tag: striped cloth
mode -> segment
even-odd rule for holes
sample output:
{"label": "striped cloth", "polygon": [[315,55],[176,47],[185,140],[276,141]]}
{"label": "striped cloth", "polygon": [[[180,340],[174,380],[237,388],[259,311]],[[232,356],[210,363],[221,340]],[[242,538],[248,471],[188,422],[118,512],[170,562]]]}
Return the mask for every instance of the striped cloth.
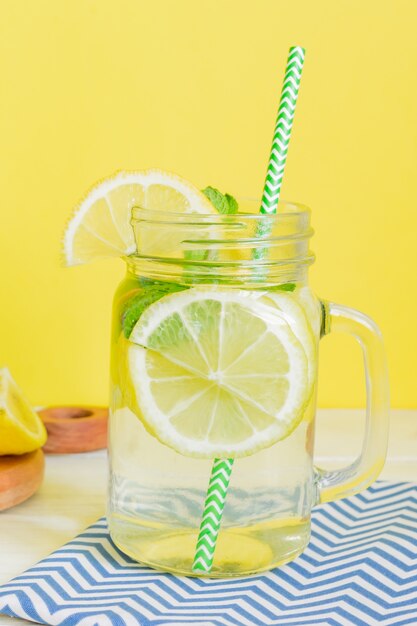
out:
{"label": "striped cloth", "polygon": [[68,544],[0,589],[0,612],[45,624],[71,626],[243,626],[263,625],[336,626],[417,625],[417,486],[407,483],[378,482],[362,494],[336,502],[316,507],[313,514],[312,539],[304,554],[291,563],[267,573],[247,578],[226,580],[188,578],[159,573],[135,563],[116,549],[110,540],[104,519],[100,520]]}

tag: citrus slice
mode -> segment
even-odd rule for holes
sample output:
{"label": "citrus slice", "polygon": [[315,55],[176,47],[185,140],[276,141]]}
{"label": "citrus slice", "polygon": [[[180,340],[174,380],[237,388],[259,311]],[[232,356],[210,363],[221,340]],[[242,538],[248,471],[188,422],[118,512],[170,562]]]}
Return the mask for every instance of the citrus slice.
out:
{"label": "citrus slice", "polygon": [[7,368],[2,368],[0,371],[0,455],[15,455],[27,453],[43,446],[47,438],[46,430],[39,416],[35,413],[15,382]]}
{"label": "citrus slice", "polygon": [[310,322],[311,327],[316,337],[319,337],[322,323],[322,314],[320,302],[308,286],[304,286],[297,290],[296,295],[301,305],[305,311],[306,315]]}
{"label": "citrus slice", "polygon": [[208,288],[191,289],[166,296],[148,307],[132,330],[127,358],[131,382],[145,427],[163,443],[183,454],[202,458],[247,456],[289,435],[301,420],[309,394],[307,357],[301,343],[291,329],[283,312],[260,292]]}
{"label": "citrus slice", "polygon": [[308,381],[309,387],[312,391],[315,382],[317,371],[317,343],[314,336],[312,328],[302,307],[297,301],[295,296],[286,293],[268,292],[266,296],[276,304],[284,316],[292,331],[303,347],[306,354],[308,365]]}
{"label": "citrus slice", "polygon": [[67,265],[83,264],[98,258],[128,256],[136,251],[135,239],[130,221],[132,208],[136,206],[149,209],[175,212],[216,213],[214,207],[204,194],[187,181],[176,175],[158,170],[146,170],[134,172],[121,172],[112,177],[106,179],[93,188],[77,208],[67,227],[64,237],[64,256]]}

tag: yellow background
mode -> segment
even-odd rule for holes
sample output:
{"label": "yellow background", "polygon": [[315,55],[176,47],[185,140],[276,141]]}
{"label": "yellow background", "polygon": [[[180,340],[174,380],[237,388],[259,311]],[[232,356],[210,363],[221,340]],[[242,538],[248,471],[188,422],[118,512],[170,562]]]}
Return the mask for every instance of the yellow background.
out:
{"label": "yellow background", "polygon": [[[308,49],[282,197],[311,205],[316,233],[312,245],[318,259],[311,271],[311,282],[318,295],[354,306],[374,317],[384,333],[389,361],[393,407],[416,407],[417,199],[417,40],[415,32],[417,4],[414,0],[306,0],[293,2],[274,0],[1,0],[0,35],[0,129],[1,161],[0,298],[0,363],[7,364],[33,403],[106,403],[111,295],[124,270],[118,260],[69,269],[60,268],[60,239],[71,209],[93,183],[118,169],[158,167],[178,172],[200,186],[211,184],[235,195],[260,196],[265,172],[288,47],[297,43]],[[365,397],[360,351],[348,338],[328,337],[321,347],[320,406],[362,406]]]}

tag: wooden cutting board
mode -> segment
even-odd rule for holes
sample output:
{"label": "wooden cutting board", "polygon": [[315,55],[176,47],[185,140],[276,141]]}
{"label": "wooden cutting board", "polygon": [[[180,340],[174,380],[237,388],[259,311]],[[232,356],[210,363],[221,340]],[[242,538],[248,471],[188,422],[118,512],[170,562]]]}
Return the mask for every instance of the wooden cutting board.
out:
{"label": "wooden cutting board", "polygon": [[42,483],[44,472],[44,455],[41,449],[36,450],[36,451],[21,455],[9,456],[0,456],[0,511],[7,509],[24,501],[33,495]]}

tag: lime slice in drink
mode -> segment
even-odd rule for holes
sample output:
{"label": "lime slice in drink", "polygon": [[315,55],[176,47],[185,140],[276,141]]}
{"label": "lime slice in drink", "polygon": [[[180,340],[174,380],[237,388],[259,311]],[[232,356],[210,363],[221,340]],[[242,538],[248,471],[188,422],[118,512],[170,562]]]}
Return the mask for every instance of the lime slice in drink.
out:
{"label": "lime slice in drink", "polygon": [[[159,170],[147,170],[135,172],[121,172],[113,177],[106,179],[92,189],[78,207],[69,223],[64,236],[64,257],[67,265],[83,264],[97,258],[126,256],[135,252],[136,248],[133,231],[130,221],[132,208],[136,206],[149,209],[180,213],[216,213],[215,209],[207,197],[190,183],[176,175]],[[163,253],[167,238],[163,237],[160,242],[158,237],[158,242],[147,242],[153,254]]]}
{"label": "lime slice in drink", "polygon": [[148,307],[132,330],[127,356],[129,373],[141,419],[148,430],[163,443],[185,455],[203,458],[247,456],[289,435],[301,420],[310,392],[307,358],[302,344],[290,327],[287,315],[261,292],[212,288],[194,288],[168,295]]}

